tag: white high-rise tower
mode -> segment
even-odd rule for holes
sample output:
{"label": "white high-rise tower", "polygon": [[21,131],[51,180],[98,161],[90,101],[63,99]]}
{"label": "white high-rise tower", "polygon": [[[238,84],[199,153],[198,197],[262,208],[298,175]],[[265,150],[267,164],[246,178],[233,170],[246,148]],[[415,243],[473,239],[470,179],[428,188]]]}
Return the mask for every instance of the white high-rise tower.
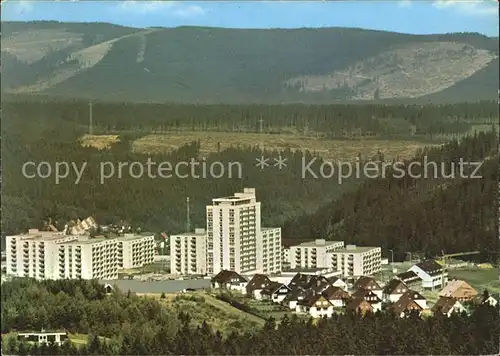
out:
{"label": "white high-rise tower", "polygon": [[207,274],[216,274],[222,270],[229,270],[244,274],[259,273],[272,273],[281,271],[281,229],[277,228],[270,233],[268,229],[261,229],[261,204],[256,199],[255,189],[246,187],[242,193],[237,193],[233,196],[213,199],[212,205],[207,206],[206,210],[207,216]]}

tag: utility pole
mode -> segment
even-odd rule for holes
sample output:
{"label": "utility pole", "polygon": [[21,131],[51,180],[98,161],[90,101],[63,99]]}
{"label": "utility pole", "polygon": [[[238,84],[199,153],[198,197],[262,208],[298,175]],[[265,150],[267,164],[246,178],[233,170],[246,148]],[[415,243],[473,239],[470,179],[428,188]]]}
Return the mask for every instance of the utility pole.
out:
{"label": "utility pole", "polygon": [[93,135],[93,125],[92,108],[92,102],[90,99],[89,104],[89,135]]}
{"label": "utility pole", "polygon": [[261,150],[262,152],[264,151],[264,147],[263,130],[263,121],[262,114],[259,120],[260,126],[261,143]]}
{"label": "utility pole", "polygon": [[187,207],[186,214],[187,212],[186,228],[186,232],[190,232],[190,210],[189,201],[189,197],[187,197],[186,200],[186,205],[187,203],[186,209]]}

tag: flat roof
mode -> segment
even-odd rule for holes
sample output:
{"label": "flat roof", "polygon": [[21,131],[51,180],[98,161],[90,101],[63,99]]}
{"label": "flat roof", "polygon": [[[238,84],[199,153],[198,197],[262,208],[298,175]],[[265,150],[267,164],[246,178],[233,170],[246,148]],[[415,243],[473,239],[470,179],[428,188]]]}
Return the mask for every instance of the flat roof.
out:
{"label": "flat roof", "polygon": [[98,243],[105,241],[117,240],[115,239],[117,238],[90,238],[86,240],[69,241],[71,242],[64,243],[67,244],[87,245],[91,244]]}
{"label": "flat roof", "polygon": [[124,236],[114,237],[115,238],[122,241],[131,241],[141,239],[147,237],[155,236],[152,234],[148,235],[128,235]]}
{"label": "flat roof", "polygon": [[184,237],[195,236],[204,236],[208,233],[205,231],[203,232],[187,232],[176,234],[171,235],[171,237],[175,237],[180,236]]}
{"label": "flat roof", "polygon": [[261,231],[266,231],[271,230],[280,229],[280,227],[261,227]]}
{"label": "flat roof", "polygon": [[315,247],[328,246],[340,243],[344,244],[343,243],[342,241],[322,240],[325,242],[323,243],[319,242],[316,240],[312,241],[309,241],[301,243],[297,245],[292,245],[291,247],[295,246],[306,247]]}
{"label": "flat roof", "polygon": [[375,249],[380,249],[380,247],[371,247],[361,246],[358,246],[350,248],[345,247],[333,252],[334,253],[361,253],[368,252]]}

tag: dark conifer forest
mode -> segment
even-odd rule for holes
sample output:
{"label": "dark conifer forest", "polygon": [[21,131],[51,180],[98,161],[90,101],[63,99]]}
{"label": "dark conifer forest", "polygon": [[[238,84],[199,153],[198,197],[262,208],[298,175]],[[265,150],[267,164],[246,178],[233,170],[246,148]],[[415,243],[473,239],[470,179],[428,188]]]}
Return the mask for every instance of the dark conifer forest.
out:
{"label": "dark conifer forest", "polygon": [[[2,110],[2,235],[13,234],[42,225],[49,218],[63,225],[67,220],[94,216],[102,225],[125,220],[137,227],[157,233],[164,231],[170,234],[182,232],[186,225],[186,196],[190,197],[192,226],[204,227],[205,207],[215,197],[230,195],[246,187],[255,187],[262,206],[263,226],[283,226],[283,238],[299,241],[323,237],[364,245],[372,245],[394,250],[396,259],[403,259],[407,251],[430,255],[479,250],[478,259],[496,262],[498,255],[498,221],[496,217],[498,146],[498,131],[493,127],[498,119],[497,102],[481,102],[469,104],[416,106],[360,105],[328,105],[322,106],[292,105],[204,106],[198,105],[93,103],[94,134],[117,134],[121,141],[104,150],[81,146],[78,139],[88,132],[88,102],[20,100],[5,101]],[[166,133],[187,131],[256,133],[260,132],[259,121],[263,117],[265,124],[262,132],[278,134],[291,129],[303,134],[313,132],[323,140],[350,140],[403,139],[433,143],[449,142],[417,153],[415,158],[406,162],[421,161],[425,158],[450,166],[460,160],[482,162],[480,179],[442,178],[414,179],[410,177],[369,179],[347,179],[339,185],[335,175],[330,179],[303,179],[300,174],[303,160],[317,159],[312,167],[317,172],[323,161],[319,153],[285,148],[279,152],[264,152],[268,156],[284,156],[288,162],[288,169],[263,171],[255,165],[255,157],[260,156],[259,142],[252,146],[237,146],[207,154],[207,162],[241,161],[245,168],[243,176],[205,179],[188,178],[152,179],[114,176],[101,185],[99,166],[101,162],[165,161],[176,162],[200,156],[200,142],[187,142],[183,147],[168,153],[145,154],[132,150],[132,141],[152,132]],[[56,184],[53,179],[28,179],[21,173],[22,164],[29,161],[74,162],[79,166],[86,162],[86,171],[78,185],[73,174]],[[488,132],[473,132],[477,124],[494,130]],[[359,157],[362,162],[384,158],[380,157]]]}

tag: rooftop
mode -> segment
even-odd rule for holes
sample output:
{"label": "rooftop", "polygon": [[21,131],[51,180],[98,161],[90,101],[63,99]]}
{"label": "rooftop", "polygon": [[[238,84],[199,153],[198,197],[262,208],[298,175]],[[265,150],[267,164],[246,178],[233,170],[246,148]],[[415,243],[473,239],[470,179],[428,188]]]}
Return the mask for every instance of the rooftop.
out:
{"label": "rooftop", "polygon": [[126,234],[123,236],[117,237],[118,240],[125,241],[131,241],[141,239],[145,237],[154,236],[153,234],[143,234],[145,235],[139,234]]}
{"label": "rooftop", "polygon": [[88,245],[96,243],[99,243],[105,241],[109,241],[117,239],[115,238],[87,238],[89,239],[81,240],[77,240],[68,242],[65,244],[84,245]]}
{"label": "rooftop", "polygon": [[316,240],[300,243],[299,245],[295,245],[295,246],[306,247],[311,247],[328,246],[332,245],[343,244],[343,242],[341,241],[328,241],[324,239],[316,239]]}
{"label": "rooftop", "polygon": [[380,249],[380,247],[374,247],[360,246],[352,245],[348,245],[334,252],[335,253],[363,253],[371,251],[375,249]]}
{"label": "rooftop", "polygon": [[193,232],[186,232],[177,234],[173,234],[172,237],[179,236],[205,236],[207,233],[205,229],[195,229],[195,231]]}

